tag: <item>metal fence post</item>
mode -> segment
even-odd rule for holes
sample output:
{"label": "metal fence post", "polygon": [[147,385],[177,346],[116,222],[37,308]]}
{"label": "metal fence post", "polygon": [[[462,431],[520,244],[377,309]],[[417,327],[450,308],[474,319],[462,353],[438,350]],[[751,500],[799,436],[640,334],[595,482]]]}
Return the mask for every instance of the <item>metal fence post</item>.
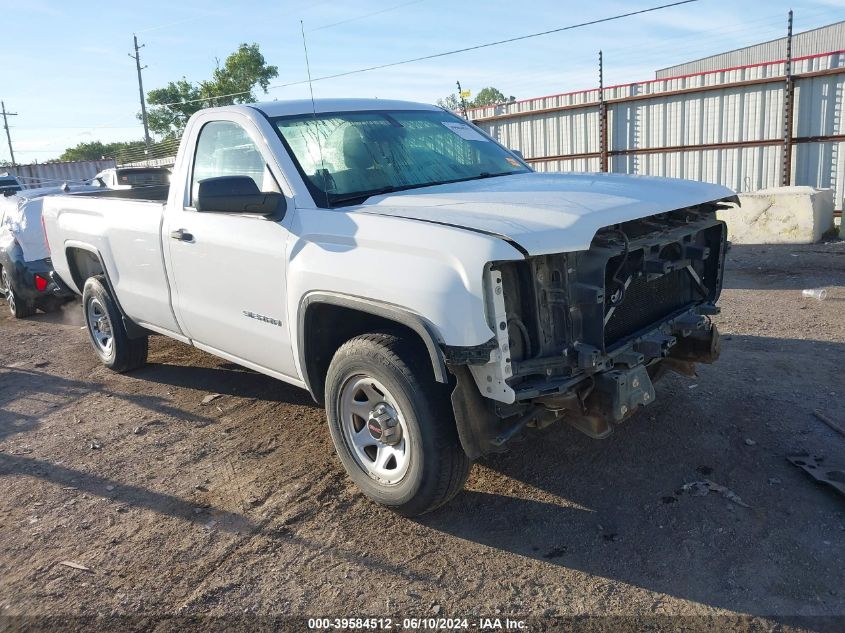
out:
{"label": "metal fence post", "polygon": [[786,45],[785,72],[784,101],[783,99],[784,114],[783,145],[782,186],[788,186],[792,185],[792,157],[793,135],[794,95],[794,80],[792,72],[792,43],[793,21],[793,11],[790,10],[788,16],[788,27]]}
{"label": "metal fence post", "polygon": [[603,77],[603,55],[600,49],[598,58],[599,64],[599,135],[600,157],[600,172],[608,172],[608,145],[607,122],[607,105],[604,98]]}

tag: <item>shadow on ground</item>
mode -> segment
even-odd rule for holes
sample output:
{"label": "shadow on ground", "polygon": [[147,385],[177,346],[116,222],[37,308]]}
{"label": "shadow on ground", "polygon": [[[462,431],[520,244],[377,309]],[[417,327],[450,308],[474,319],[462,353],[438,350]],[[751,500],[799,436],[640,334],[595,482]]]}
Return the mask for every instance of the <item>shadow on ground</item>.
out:
{"label": "shadow on ground", "polygon": [[136,379],[183,388],[202,390],[215,393],[282,403],[317,407],[307,391],[282,382],[276,379],[230,363],[226,363],[215,367],[207,367],[156,363],[152,363],[130,374]]}
{"label": "shadow on ground", "polygon": [[[199,427],[217,423],[217,418],[202,411],[191,410],[161,396],[110,389],[101,383],[75,380],[54,375],[40,369],[0,366],[0,440],[36,430],[43,415],[64,413],[67,425],[74,424],[73,417],[66,411],[80,398],[91,395],[105,397],[112,406],[121,401],[134,405],[134,414],[140,419],[175,418]],[[13,449],[7,453],[0,453],[0,476],[21,475],[39,478],[61,487],[71,487],[100,496],[107,496],[118,502],[149,509],[159,513],[195,522],[207,521],[206,507],[169,495],[156,492],[142,486],[128,484],[92,473],[88,473],[45,460],[32,458]],[[227,364],[217,368],[152,364],[127,376],[131,379],[276,402],[315,406],[307,392],[254,372]],[[245,516],[212,508],[221,528],[237,532],[255,527]]]}
{"label": "shadow on ground", "polygon": [[[787,454],[806,451],[833,457],[845,453],[845,439],[812,417],[812,409],[823,408],[832,416],[845,422],[840,361],[845,355],[845,344],[734,335],[727,343],[721,363],[700,369],[701,377],[693,380],[671,375],[658,385],[658,400],[603,441],[590,440],[565,426],[530,434],[507,454],[483,459],[469,489],[447,506],[418,522],[448,535],[521,556],[713,606],[760,615],[830,612],[845,614],[843,587],[845,563],[845,499],[818,485],[785,460]],[[699,498],[681,490],[685,483],[709,479],[734,490],[749,507],[745,508],[715,493]]]}
{"label": "shadow on ground", "polygon": [[[0,477],[19,475],[38,478],[50,483],[64,488],[80,490],[96,496],[106,496],[121,504],[123,509],[138,507],[191,522],[204,523],[208,521],[208,506],[188,502],[175,496],[156,492],[142,486],[127,484],[92,473],[88,473],[47,461],[19,455],[0,453]],[[240,532],[254,528],[252,523],[246,516],[217,509],[212,509],[221,529],[234,532]]]}
{"label": "shadow on ground", "polygon": [[[493,576],[500,577],[503,553],[590,575],[573,577],[593,584],[596,591],[615,591],[603,578],[714,607],[763,616],[845,612],[842,589],[845,562],[845,507],[841,499],[786,462],[785,455],[800,451],[827,454],[843,450],[843,439],[813,418],[812,409],[820,408],[845,421],[840,371],[845,343],[733,335],[725,344],[724,356],[717,365],[701,368],[699,380],[670,376],[658,386],[658,400],[602,442],[591,440],[564,426],[528,435],[505,455],[489,457],[477,465],[469,488],[446,507],[416,522],[450,538],[440,545],[454,549],[464,540],[489,548]],[[206,367],[153,364],[129,375],[124,385],[144,392],[143,382],[313,407],[306,392],[231,365]],[[0,453],[0,477],[21,474],[99,494],[110,485],[117,500],[196,522],[195,505],[178,498],[27,456]],[[16,398],[53,399],[65,403],[93,392],[106,394],[102,384],[66,379],[32,369],[0,367],[0,438],[35,428],[39,416],[11,412],[7,405]],[[154,395],[109,391],[111,397],[124,400],[152,414],[173,416],[198,425],[214,424],[217,419]],[[307,538],[283,522],[255,525],[233,513],[225,523],[277,536],[278,545]],[[683,484],[707,478],[733,490],[749,507],[743,507],[714,493],[701,497],[682,492]],[[363,517],[350,510],[335,528],[351,537],[374,528],[361,522],[382,522],[384,513],[365,510]],[[314,514],[339,512],[331,495],[315,498]],[[485,563],[468,557],[459,573],[470,576]],[[400,569],[398,557],[387,551],[383,563]],[[402,533],[403,520],[391,521]]]}

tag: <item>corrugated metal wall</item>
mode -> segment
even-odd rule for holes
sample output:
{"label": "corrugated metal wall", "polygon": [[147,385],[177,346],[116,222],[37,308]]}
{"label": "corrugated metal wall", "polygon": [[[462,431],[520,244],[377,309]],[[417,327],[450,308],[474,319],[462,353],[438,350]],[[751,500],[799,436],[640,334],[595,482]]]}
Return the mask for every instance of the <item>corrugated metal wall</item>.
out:
{"label": "corrugated metal wall", "polygon": [[[654,76],[659,79],[758,63],[762,60],[773,60],[786,58],[786,37],[777,39],[658,70]],[[793,57],[802,57],[839,49],[845,45],[845,20],[832,24],[793,35]]]}
{"label": "corrugated metal wall", "polygon": [[[780,185],[785,87],[783,63],[770,63],[751,67],[622,85],[606,88],[609,171],[686,178],[723,184],[741,192]],[[538,171],[598,171],[600,167],[600,114],[598,90],[588,90],[472,110],[469,117],[506,146],[520,150]],[[845,51],[796,60],[793,65],[795,83],[792,164],[793,184],[836,189],[836,207],[841,209],[845,188],[845,121],[842,116],[845,93]],[[815,143],[813,137],[842,137]]]}
{"label": "corrugated metal wall", "polygon": [[45,163],[40,164],[18,165],[14,167],[3,167],[3,171],[15,175],[26,188],[34,188],[48,186],[60,185],[65,182],[74,182],[78,183],[91,178],[104,169],[115,167],[116,163],[113,159],[103,160]]}
{"label": "corrugated metal wall", "polygon": [[[795,184],[835,189],[836,193],[836,206],[841,210],[845,193],[845,120],[843,116],[843,104],[845,100],[845,74],[823,77],[814,77],[798,83],[795,95],[795,135],[799,137],[839,136],[842,140],[801,144],[793,150],[793,169]],[[845,64],[845,55],[840,55],[840,63]]]}

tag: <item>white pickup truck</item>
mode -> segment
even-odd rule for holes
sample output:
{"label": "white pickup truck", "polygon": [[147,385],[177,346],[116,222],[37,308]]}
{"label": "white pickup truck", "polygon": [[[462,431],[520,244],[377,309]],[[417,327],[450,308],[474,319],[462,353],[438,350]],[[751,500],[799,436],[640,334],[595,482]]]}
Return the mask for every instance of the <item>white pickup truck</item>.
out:
{"label": "white pickup truck", "polygon": [[714,211],[737,198],[725,187],[688,181],[608,174],[536,174],[521,158],[461,118],[434,106],[386,100],[319,100],[245,105],[201,110],[188,121],[169,185],[46,199],[43,218],[55,268],[64,283],[83,297],[83,310],[94,349],[107,366],[119,372],[137,368],[146,362],[148,334],[162,334],[305,389],[326,407],[331,436],[348,474],[369,497],[406,515],[417,515],[443,504],[461,489],[473,459],[498,450],[526,426],[541,427],[562,419],[594,437],[603,437],[640,407],[655,400],[653,381],[665,368],[689,373],[694,362],[711,362],[719,355],[718,334],[708,318],[721,291],[726,231]]}

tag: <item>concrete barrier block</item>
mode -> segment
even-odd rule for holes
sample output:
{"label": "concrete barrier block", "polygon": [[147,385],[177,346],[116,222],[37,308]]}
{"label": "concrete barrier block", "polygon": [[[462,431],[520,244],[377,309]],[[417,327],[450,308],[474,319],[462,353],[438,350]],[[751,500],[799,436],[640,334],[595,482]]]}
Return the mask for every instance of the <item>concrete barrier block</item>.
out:
{"label": "concrete barrier block", "polygon": [[741,207],[720,211],[717,216],[727,223],[729,241],[739,244],[808,244],[820,241],[823,235],[834,228],[834,210],[833,191],[815,189],[811,187],[796,186],[765,189],[750,193],[740,194]]}

